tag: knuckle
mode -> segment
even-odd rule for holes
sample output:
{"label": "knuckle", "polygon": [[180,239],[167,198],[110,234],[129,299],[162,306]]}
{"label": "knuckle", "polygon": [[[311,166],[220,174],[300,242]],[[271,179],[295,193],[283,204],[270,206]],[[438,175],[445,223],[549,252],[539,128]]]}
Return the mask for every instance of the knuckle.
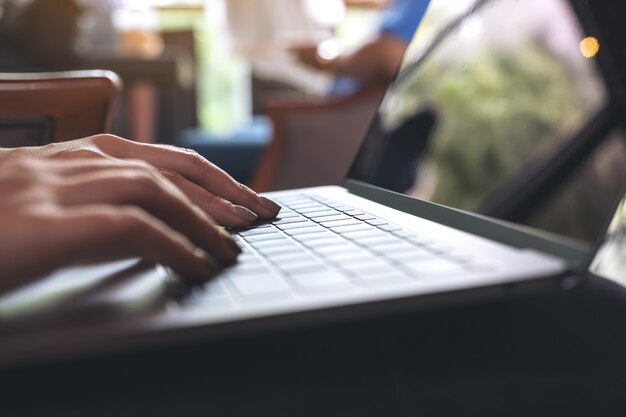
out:
{"label": "knuckle", "polygon": [[126,144],[132,143],[132,141],[123,138],[115,135],[109,134],[101,134],[91,137],[91,142],[99,149],[108,154],[115,154],[115,152],[121,148]]}
{"label": "knuckle", "polygon": [[205,168],[210,164],[204,157],[194,150],[190,149],[182,148],[181,151],[185,156],[187,161],[194,167],[201,167]]}
{"label": "knuckle", "polygon": [[126,160],[122,160],[130,166],[152,172],[156,172],[156,168],[152,165],[145,161],[140,159],[124,159]]}
{"label": "knuckle", "polygon": [[130,179],[131,187],[140,192],[143,192],[149,194],[153,194],[161,190],[161,187],[157,179],[156,174],[148,170],[141,169],[133,172],[129,175]]}
{"label": "knuckle", "polygon": [[92,142],[96,143],[97,144],[103,144],[116,143],[122,140],[124,140],[120,137],[112,134],[99,134],[91,137]]}
{"label": "knuckle", "polygon": [[106,158],[107,156],[100,151],[90,147],[86,147],[88,148],[72,149],[64,150],[60,152],[61,155],[73,158],[87,159],[100,158]]}
{"label": "knuckle", "polygon": [[159,172],[162,175],[175,185],[180,185],[187,181],[186,180],[183,176],[176,172],[165,170],[163,170]]}
{"label": "knuckle", "polygon": [[143,232],[148,226],[148,224],[145,213],[140,209],[135,207],[130,206],[118,209],[115,215],[110,217],[110,221],[114,223],[123,231],[126,236],[131,238],[136,236],[139,231]]}

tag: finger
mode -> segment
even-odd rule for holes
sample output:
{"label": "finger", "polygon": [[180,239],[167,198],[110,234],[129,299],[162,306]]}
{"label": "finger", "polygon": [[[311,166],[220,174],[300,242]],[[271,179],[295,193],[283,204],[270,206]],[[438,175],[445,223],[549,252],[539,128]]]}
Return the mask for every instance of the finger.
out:
{"label": "finger", "polygon": [[139,207],[186,236],[196,245],[209,253],[224,264],[234,263],[241,249],[223,232],[217,229],[210,218],[186,198],[182,192],[159,175],[140,169],[126,169],[115,171],[102,171],[76,176],[66,180],[56,188],[59,203],[64,206],[72,206],[92,204],[107,204],[121,206],[129,205]]}
{"label": "finger", "polygon": [[154,168],[146,162],[139,160],[126,160],[109,157],[100,159],[80,159],[68,160],[25,158],[12,162],[13,165],[4,165],[3,167],[8,166],[10,171],[38,172],[44,174],[42,180],[46,180],[63,179],[63,177],[74,176],[87,173],[92,173],[96,171],[130,169],[154,170]]}
{"label": "finger", "polygon": [[191,281],[198,282],[213,276],[219,269],[219,265],[213,257],[194,245],[184,236],[171,228],[164,223],[141,210],[135,208],[95,205],[61,211],[58,216],[57,227],[63,231],[59,235],[63,237],[58,244],[65,248],[64,252],[71,255],[68,259],[64,259],[62,263],[77,264],[108,261],[128,258],[139,257],[152,262],[168,266]]}
{"label": "finger", "polygon": [[280,210],[280,206],[271,200],[257,194],[247,187],[237,182],[228,174],[193,151],[166,145],[145,144],[118,140],[117,144],[109,143],[106,150],[114,157],[123,158],[141,159],[159,168],[177,173],[214,194],[230,201],[235,204],[244,206],[263,218],[274,218]]}
{"label": "finger", "polygon": [[188,180],[179,174],[166,170],[160,170],[161,174],[163,175],[186,194],[188,198],[211,216],[219,225],[230,227],[243,227],[249,225],[258,219],[258,216],[246,208],[242,206],[234,204],[223,198],[217,196],[209,192],[205,189]]}
{"label": "finger", "polygon": [[110,157],[112,158],[92,159],[76,159],[71,161],[51,160],[41,161],[47,164],[46,168],[52,173],[65,176],[75,176],[102,170],[141,169],[148,170],[153,168],[147,163],[140,160],[125,160]]}
{"label": "finger", "polygon": [[[236,205],[207,191],[203,188],[193,183],[177,173],[161,169],[160,173],[182,190],[187,197],[207,213],[221,225],[231,227],[241,227],[246,226],[256,221],[258,217],[251,211],[242,206]],[[96,160],[75,160],[70,164],[59,161],[51,161],[46,169],[55,174],[59,175],[74,176],[87,173],[91,174],[96,171],[128,169],[149,169],[150,165],[144,161],[136,160],[124,160],[115,158]]]}

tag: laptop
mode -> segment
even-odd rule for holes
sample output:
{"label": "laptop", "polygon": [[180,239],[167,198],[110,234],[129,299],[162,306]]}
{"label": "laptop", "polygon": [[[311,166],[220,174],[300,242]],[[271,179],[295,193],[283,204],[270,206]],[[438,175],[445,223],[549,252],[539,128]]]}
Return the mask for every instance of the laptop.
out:
{"label": "laptop", "polygon": [[243,334],[384,315],[486,299],[575,287],[584,277],[623,193],[626,164],[626,144],[622,125],[621,84],[614,80],[606,50],[581,1],[553,0],[432,0],[424,17],[353,161],[345,161],[347,178],[344,184],[274,192],[267,194],[284,207],[275,220],[231,232],[243,251],[239,262],[202,286],[190,288],[165,268],[131,260],[64,270],[0,298],[0,367],[186,341],[218,339]]}

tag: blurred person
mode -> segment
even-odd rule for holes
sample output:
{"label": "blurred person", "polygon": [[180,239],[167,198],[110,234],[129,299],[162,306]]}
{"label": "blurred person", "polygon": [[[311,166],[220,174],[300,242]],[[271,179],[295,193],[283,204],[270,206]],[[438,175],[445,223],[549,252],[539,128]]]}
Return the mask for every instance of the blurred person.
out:
{"label": "blurred person", "polygon": [[192,151],[164,145],[142,144],[111,135],[98,135],[91,137],[39,147],[0,149],[0,231],[0,293],[18,287],[64,266],[138,257],[168,266],[194,282],[199,282],[217,273],[221,267],[235,263],[240,250],[220,226],[244,227],[261,218],[274,218],[280,209],[277,204],[238,183],[220,169]]}
{"label": "blurred person", "polygon": [[429,0],[390,0],[383,10],[383,15],[375,36],[371,40],[352,52],[335,54],[332,50],[325,54],[324,42],[318,45],[292,49],[301,61],[320,70],[334,74],[336,78],[328,95],[347,94],[352,93],[368,85],[380,83],[390,83],[400,65],[403,55],[429,4]]}
{"label": "blurred person", "polygon": [[[291,52],[296,54],[303,63],[334,74],[334,80],[325,95],[330,96],[338,96],[351,94],[372,84],[390,82],[399,66],[405,50],[408,45],[428,6],[430,0],[393,0],[384,10],[376,37],[352,53],[337,56],[331,60],[325,60],[317,55],[317,47],[292,48]],[[208,132],[199,133],[195,131],[184,132],[179,141],[180,145],[194,149],[204,156],[215,162],[241,182],[248,182],[272,136],[272,126],[266,116],[256,116],[249,125],[238,127],[226,135],[219,135]],[[254,38],[248,32],[247,36],[242,35],[240,48],[244,50],[250,49]],[[228,4],[232,7],[244,0]],[[273,37],[267,34],[267,43]]]}

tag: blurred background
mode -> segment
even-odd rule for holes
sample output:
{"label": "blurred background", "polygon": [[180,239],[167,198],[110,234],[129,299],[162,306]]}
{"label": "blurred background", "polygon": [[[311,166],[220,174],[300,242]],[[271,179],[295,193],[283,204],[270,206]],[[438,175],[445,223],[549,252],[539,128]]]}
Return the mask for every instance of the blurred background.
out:
{"label": "blurred background", "polygon": [[[290,49],[298,45],[313,44],[332,39],[336,48],[351,48],[363,43],[376,29],[376,21],[386,1],[294,0],[52,0],[43,1],[4,0],[0,2],[1,12],[0,71],[39,71],[94,67],[111,69],[119,73],[134,99],[130,104],[144,121],[143,125],[128,126],[129,120],[117,123],[116,132],[141,140],[171,142],[186,128],[199,127],[219,134],[249,122],[254,113],[261,114],[263,97],[275,91],[322,96],[328,88],[329,76],[299,61]],[[162,102],[173,98],[176,105],[167,106]]]}

